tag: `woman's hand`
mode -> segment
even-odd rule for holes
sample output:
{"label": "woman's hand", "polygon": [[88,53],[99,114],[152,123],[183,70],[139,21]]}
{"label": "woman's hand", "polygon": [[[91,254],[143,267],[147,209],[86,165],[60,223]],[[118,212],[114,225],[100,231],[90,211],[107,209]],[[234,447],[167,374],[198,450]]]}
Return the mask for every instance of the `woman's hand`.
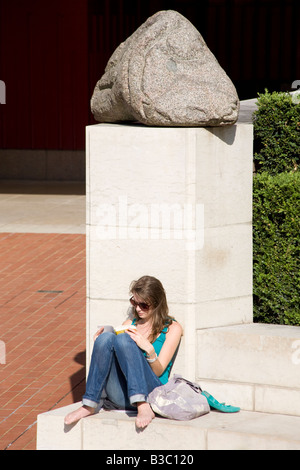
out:
{"label": "woman's hand", "polygon": [[134,340],[138,347],[144,351],[148,354],[152,353],[154,349],[153,345],[150,342],[150,341],[143,336],[135,329],[127,328],[126,333]]}
{"label": "woman's hand", "polygon": [[93,338],[94,342],[95,342],[98,336],[104,331],[104,327],[102,327],[104,326],[100,327],[98,331],[94,334]]}

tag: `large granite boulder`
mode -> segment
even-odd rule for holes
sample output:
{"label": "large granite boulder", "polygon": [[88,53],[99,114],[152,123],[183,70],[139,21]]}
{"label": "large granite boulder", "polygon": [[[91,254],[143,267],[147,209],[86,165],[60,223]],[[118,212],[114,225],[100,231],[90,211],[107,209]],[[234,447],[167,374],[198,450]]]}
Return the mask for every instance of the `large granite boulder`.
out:
{"label": "large granite boulder", "polygon": [[235,87],[207,46],[200,33],[187,19],[177,12],[170,10],[157,12],[143,24],[124,42],[117,48],[109,60],[102,78],[97,83],[91,101],[91,109],[96,120],[102,122],[136,121],[153,126],[221,126],[235,123],[238,117],[239,101]]}

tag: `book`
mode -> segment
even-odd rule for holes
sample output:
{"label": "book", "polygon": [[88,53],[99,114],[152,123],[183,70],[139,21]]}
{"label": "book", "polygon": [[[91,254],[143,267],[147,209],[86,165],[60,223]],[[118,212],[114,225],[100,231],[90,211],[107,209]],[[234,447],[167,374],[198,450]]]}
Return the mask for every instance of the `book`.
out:
{"label": "book", "polygon": [[[111,332],[117,334],[117,335],[125,332],[127,328],[128,329],[135,329],[137,328],[133,325],[129,324],[130,325],[120,325],[116,327],[114,327],[110,325],[103,325],[104,329],[103,333],[104,332]],[[100,327],[102,326],[98,326],[98,329],[102,328]]]}

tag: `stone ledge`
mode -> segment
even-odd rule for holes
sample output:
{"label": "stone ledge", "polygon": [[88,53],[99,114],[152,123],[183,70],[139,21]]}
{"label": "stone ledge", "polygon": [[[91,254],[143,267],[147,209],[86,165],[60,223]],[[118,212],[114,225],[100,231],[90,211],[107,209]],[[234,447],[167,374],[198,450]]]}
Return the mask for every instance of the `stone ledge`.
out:
{"label": "stone ledge", "polygon": [[246,411],[253,411],[286,415],[300,416],[300,402],[299,398],[300,392],[300,388],[276,387],[272,386],[247,383],[231,382],[214,379],[215,380],[201,379],[196,379],[203,390],[207,390],[220,401],[225,401],[228,403],[239,406]]}
{"label": "stone ledge", "polygon": [[197,378],[216,379],[224,381],[265,385],[295,389],[300,388],[299,361],[297,349],[299,350],[300,327],[280,325],[275,325],[252,323],[197,330],[197,342],[198,361]]}
{"label": "stone ledge", "polygon": [[84,419],[72,426],[65,426],[63,421],[66,414],[81,404],[77,403],[69,406],[38,415],[37,430],[37,450],[44,450],[177,450],[300,450],[300,417],[243,411],[233,414],[226,414],[213,411],[208,414],[194,420],[184,422],[169,420],[157,417],[144,431],[136,432],[134,416],[128,416],[123,412],[103,411],[91,417]]}
{"label": "stone ledge", "polygon": [[203,389],[206,389],[220,401],[236,404],[245,410],[300,416],[300,402],[298,398],[300,392],[299,365],[299,346],[300,328],[294,326],[259,324],[245,324],[197,330],[198,348],[198,365],[196,379]]}

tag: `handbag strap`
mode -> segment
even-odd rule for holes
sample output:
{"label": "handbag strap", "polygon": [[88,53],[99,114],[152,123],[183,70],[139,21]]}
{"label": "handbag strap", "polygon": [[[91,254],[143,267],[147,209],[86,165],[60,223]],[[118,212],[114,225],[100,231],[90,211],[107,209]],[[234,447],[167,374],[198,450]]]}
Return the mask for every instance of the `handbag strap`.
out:
{"label": "handbag strap", "polygon": [[179,382],[183,382],[190,386],[196,393],[201,393],[202,391],[201,387],[196,383],[194,382],[192,382],[184,378],[180,375],[174,374],[172,378],[164,385],[165,390],[168,391],[172,390],[174,388],[174,384],[178,383]]}

